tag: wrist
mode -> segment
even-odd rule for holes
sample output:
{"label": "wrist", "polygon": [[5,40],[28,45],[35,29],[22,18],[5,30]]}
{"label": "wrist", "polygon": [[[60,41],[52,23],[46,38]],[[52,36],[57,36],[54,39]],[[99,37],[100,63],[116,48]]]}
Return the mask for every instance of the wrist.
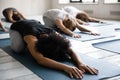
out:
{"label": "wrist", "polygon": [[99,23],[104,23],[101,21],[99,21]]}
{"label": "wrist", "polygon": [[85,66],[87,65],[83,63],[82,63],[77,65],[79,66],[78,67],[82,66],[80,67]]}
{"label": "wrist", "polygon": [[74,35],[74,33],[69,34],[73,37]]}
{"label": "wrist", "polygon": [[66,72],[67,72],[68,68],[70,68],[70,66],[66,65],[67,66],[63,67],[63,71]]}
{"label": "wrist", "polygon": [[90,31],[87,33],[91,35],[92,33],[92,31]]}
{"label": "wrist", "polygon": [[82,62],[78,62],[77,65],[78,66],[84,65],[83,64]]}

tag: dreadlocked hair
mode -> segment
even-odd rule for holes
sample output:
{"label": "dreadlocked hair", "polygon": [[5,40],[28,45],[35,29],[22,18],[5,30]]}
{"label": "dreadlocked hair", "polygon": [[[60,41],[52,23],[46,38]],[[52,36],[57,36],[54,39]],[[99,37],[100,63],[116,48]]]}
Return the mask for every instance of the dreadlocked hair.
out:
{"label": "dreadlocked hair", "polygon": [[70,46],[70,44],[69,40],[67,40],[64,36],[54,33],[49,33],[51,34],[47,34],[49,35],[45,37],[40,37],[37,42],[36,45],[36,47],[37,51],[44,55],[46,57],[50,58],[54,60],[64,60],[68,58],[69,58],[69,53],[68,55],[69,51],[68,50]]}

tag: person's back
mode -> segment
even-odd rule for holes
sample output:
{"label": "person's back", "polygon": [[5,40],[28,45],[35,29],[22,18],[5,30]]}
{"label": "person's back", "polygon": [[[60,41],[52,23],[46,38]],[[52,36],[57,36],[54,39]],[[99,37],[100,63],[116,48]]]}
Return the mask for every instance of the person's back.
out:
{"label": "person's back", "polygon": [[[44,19],[45,25],[46,25],[53,28],[54,27],[56,26],[56,20],[59,19],[63,21],[66,17],[67,15],[70,15],[68,13],[62,10],[58,9],[51,9],[47,11],[46,11],[43,16],[43,21]],[[69,17],[70,17],[71,16],[69,16]]]}
{"label": "person's back", "polygon": [[12,24],[10,28],[11,30],[15,30],[19,32],[22,36],[29,35],[30,34],[36,36],[36,37],[40,35],[40,34],[49,33],[53,31],[52,29],[48,28],[43,25],[38,21],[34,20],[23,20],[19,21],[15,23]]}
{"label": "person's back", "polygon": [[66,6],[62,8],[63,10],[67,12],[74,17],[77,17],[75,16],[79,13],[82,13],[83,11],[76,8],[72,6]]}
{"label": "person's back", "polygon": [[42,34],[54,32],[52,29],[48,28],[43,25],[38,21],[34,20],[20,20],[22,21],[18,21],[12,24],[10,28],[10,33],[11,47],[14,51],[18,53],[22,51],[25,47],[24,36],[31,35],[35,36],[36,38],[40,38],[38,37]]}
{"label": "person's back", "polygon": [[[85,11],[77,9],[76,7],[73,7],[73,6],[65,6],[65,7],[63,7],[63,10],[69,13],[71,15],[74,17],[78,19],[84,21],[84,22],[82,22],[83,24],[84,22],[102,22],[98,19],[89,16]],[[81,23],[81,22],[80,22]]]}

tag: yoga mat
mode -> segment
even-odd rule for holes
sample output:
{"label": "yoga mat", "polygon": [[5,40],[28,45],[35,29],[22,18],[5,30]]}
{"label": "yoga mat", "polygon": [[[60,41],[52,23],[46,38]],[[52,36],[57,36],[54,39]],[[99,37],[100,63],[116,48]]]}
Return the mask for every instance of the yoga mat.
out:
{"label": "yoga mat", "polygon": [[105,22],[101,23],[89,22],[89,25],[93,27],[98,27],[111,25],[113,24]]}
{"label": "yoga mat", "polygon": [[101,39],[113,37],[115,36],[115,32],[113,28],[114,28],[114,26],[108,27],[99,27],[93,28],[95,27],[86,26],[87,28],[91,30],[100,34],[101,35],[95,35],[97,36],[93,35],[88,34],[90,33],[84,32],[80,32],[77,28],[74,32],[74,33],[82,35],[81,36],[81,38],[74,38],[70,36],[66,35],[65,36],[69,39],[73,39],[78,40],[83,42],[88,41]]}
{"label": "yoga mat", "polygon": [[120,32],[120,28],[116,28],[115,31]]}
{"label": "yoga mat", "polygon": [[65,38],[71,39],[78,40],[83,42],[88,41],[102,39],[107,38],[114,37],[114,34],[112,33],[104,33],[106,34],[102,33],[100,35],[96,35],[96,36],[88,34],[89,33],[76,32],[74,32],[81,35],[81,38],[74,38],[70,36],[64,35],[67,37]]}
{"label": "yoga mat", "polygon": [[[44,80],[77,80],[75,79],[76,78],[72,79],[65,73],[61,71],[50,69],[39,65],[31,55],[27,51],[23,53],[19,54],[15,53],[10,47],[9,44],[10,46],[10,41],[6,39],[2,40],[0,40],[0,48],[1,48],[14,58],[20,62],[29,69]],[[89,57],[85,55],[78,53],[80,58],[87,64],[98,69],[99,70],[99,74],[97,75],[91,75],[86,73],[85,75],[84,73],[84,78],[81,80],[98,80],[108,78],[115,76],[120,75],[120,67],[118,67],[118,66],[107,62],[102,60],[91,58],[93,57]],[[63,62],[62,63],[70,65],[74,65],[71,60],[67,60]],[[1,44],[6,44],[6,45],[1,46]],[[6,43],[7,41],[7,44]]]}
{"label": "yoga mat", "polygon": [[111,40],[98,43],[91,44],[94,46],[94,47],[105,50],[117,53],[120,53],[120,39],[114,39],[116,40]]}
{"label": "yoga mat", "polygon": [[2,25],[8,30],[7,32],[3,32],[1,28],[0,29],[0,34],[5,34],[9,33],[10,27],[12,23],[2,21]]}
{"label": "yoga mat", "polygon": [[7,32],[3,32],[3,31],[0,27],[0,34],[5,34],[9,33],[9,31],[10,29],[5,27],[8,31]]}
{"label": "yoga mat", "polygon": [[10,39],[8,38],[4,38],[6,39],[0,39],[0,48],[4,48],[5,46],[9,46],[10,44]]}
{"label": "yoga mat", "polygon": [[107,35],[101,34],[100,36],[96,36],[87,34],[81,33],[80,36],[81,34],[81,38],[73,38],[69,36],[66,37],[69,39],[73,39],[78,40],[83,42],[88,41],[101,39],[112,37],[114,37],[114,35],[111,35],[107,34],[109,35],[105,34]]}

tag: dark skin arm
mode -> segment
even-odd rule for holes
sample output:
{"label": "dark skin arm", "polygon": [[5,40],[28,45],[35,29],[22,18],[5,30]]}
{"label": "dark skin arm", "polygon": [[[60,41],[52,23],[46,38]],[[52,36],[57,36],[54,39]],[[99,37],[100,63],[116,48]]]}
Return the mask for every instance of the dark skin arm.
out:
{"label": "dark skin arm", "polygon": [[13,23],[17,21],[13,20],[12,15],[13,17],[13,12],[14,11],[11,10],[7,11],[8,16],[8,20]]}
{"label": "dark skin arm", "polygon": [[7,29],[4,27],[3,26],[0,20],[0,26],[4,32],[7,32]]}
{"label": "dark skin arm", "polygon": [[81,58],[77,56],[77,55],[70,47],[69,52],[73,61],[76,62],[78,68],[83,71],[83,73],[87,72],[93,75],[97,75],[98,74],[98,70],[85,64],[83,63],[85,62],[82,62]]}
{"label": "dark skin arm", "polygon": [[36,37],[31,35],[28,35],[24,37],[24,40],[27,44],[27,46],[31,54],[36,60],[39,64],[46,67],[51,68],[58,70],[60,70],[66,72],[71,78],[75,77],[76,78],[83,78],[83,74],[82,70],[81,70],[76,67],[67,65],[56,61],[49,58],[43,56],[40,52],[36,51],[35,44],[37,40],[37,38]]}

